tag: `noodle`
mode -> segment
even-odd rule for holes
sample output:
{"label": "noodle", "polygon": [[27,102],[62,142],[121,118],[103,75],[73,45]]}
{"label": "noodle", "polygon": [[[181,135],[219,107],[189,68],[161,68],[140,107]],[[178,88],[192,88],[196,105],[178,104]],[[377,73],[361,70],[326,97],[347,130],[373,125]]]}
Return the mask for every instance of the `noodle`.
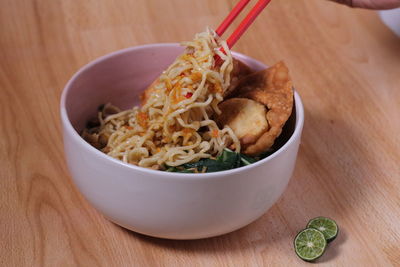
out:
{"label": "noodle", "polygon": [[[228,146],[235,148],[236,152],[240,152],[240,142],[231,129],[227,125],[221,130],[212,118],[216,114],[221,114],[217,104],[223,101],[223,94],[230,84],[230,77],[233,66],[231,53],[225,41],[220,40],[211,29],[196,35],[193,41],[183,43],[186,47],[185,52],[181,55],[161,74],[156,83],[152,85],[154,90],[150,95],[142,107],[137,107],[106,116],[100,111],[99,118],[100,126],[94,130],[89,129],[89,133],[95,132],[100,139],[101,135],[107,141],[102,151],[113,157],[129,163],[144,167],[161,168],[160,166],[177,166],[204,158],[210,158],[218,156]],[[220,66],[215,66],[215,55],[219,56],[222,62]],[[225,53],[221,52],[222,47]]]}

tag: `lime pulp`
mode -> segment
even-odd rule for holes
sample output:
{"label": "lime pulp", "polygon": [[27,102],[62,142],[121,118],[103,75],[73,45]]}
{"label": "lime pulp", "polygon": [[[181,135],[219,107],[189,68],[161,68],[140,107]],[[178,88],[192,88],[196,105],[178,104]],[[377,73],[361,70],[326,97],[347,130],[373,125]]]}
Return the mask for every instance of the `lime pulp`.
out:
{"label": "lime pulp", "polygon": [[328,242],[333,241],[336,237],[338,233],[338,227],[336,223],[336,222],[331,219],[324,217],[317,217],[315,218],[310,220],[307,225],[307,228],[313,228],[318,230],[323,233],[323,234]]}
{"label": "lime pulp", "polygon": [[323,233],[318,230],[311,228],[307,228],[298,233],[294,241],[295,251],[298,256],[302,259],[306,261],[311,261],[315,260],[321,256],[324,252],[327,246],[327,242],[325,238]]}

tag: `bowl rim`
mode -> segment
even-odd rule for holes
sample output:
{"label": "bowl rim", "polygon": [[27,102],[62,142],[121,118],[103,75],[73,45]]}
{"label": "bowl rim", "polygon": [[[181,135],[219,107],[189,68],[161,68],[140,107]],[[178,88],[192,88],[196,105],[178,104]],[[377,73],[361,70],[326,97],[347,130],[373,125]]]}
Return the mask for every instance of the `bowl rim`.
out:
{"label": "bowl rim", "polygon": [[[263,159],[249,165],[233,169],[216,172],[204,173],[180,173],[155,170],[130,164],[114,158],[98,150],[85,141],[72,126],[67,113],[66,102],[69,90],[77,78],[83,73],[96,65],[113,57],[132,51],[151,48],[166,47],[177,47],[181,45],[178,43],[154,43],[130,47],[112,52],[97,58],[84,65],[72,76],[63,89],[60,101],[60,112],[62,125],[65,131],[69,133],[74,140],[86,150],[95,155],[113,163],[123,168],[127,168],[136,171],[145,173],[151,175],[161,175],[167,177],[181,179],[202,179],[216,177],[229,176],[233,174],[239,174],[267,163],[285,151],[298,137],[301,138],[301,134],[304,122],[304,107],[300,97],[296,90],[294,88],[294,95],[296,114],[295,128],[292,134],[285,144],[272,154]],[[255,59],[240,53],[232,51],[232,55],[235,57],[246,60],[250,60],[256,64],[268,67],[267,65]]]}

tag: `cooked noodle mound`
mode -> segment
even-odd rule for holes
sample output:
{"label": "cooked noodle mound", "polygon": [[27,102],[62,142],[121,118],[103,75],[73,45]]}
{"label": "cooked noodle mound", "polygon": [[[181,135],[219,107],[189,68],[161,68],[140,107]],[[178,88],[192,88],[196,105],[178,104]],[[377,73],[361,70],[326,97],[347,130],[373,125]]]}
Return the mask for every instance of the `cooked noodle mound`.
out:
{"label": "cooked noodle mound", "polygon": [[[195,36],[193,41],[182,43],[187,49],[159,77],[142,96],[142,107],[136,106],[129,110],[123,111],[110,115],[105,115],[105,107],[99,113],[100,126],[84,131],[83,137],[90,142],[95,138],[97,142],[105,144],[98,148],[109,155],[122,161],[140,166],[162,169],[166,166],[177,166],[204,158],[216,157],[227,147],[235,148],[236,152],[240,152],[240,142],[228,125],[221,129],[212,118],[221,113],[218,107],[219,103],[223,101],[223,94],[230,84],[231,72],[233,68],[232,57],[225,41],[219,40],[213,31],[209,30]],[[216,64],[215,58],[216,54],[220,57],[221,61]],[[221,52],[222,47],[225,53]]]}

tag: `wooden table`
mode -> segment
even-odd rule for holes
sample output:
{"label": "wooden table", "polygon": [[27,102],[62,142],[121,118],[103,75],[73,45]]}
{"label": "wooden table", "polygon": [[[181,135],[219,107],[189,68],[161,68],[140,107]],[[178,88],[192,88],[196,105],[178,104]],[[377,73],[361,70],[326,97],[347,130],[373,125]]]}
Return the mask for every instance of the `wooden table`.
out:
{"label": "wooden table", "polygon": [[355,10],[322,0],[273,1],[234,49],[270,64],[284,58],[289,67],[296,87],[304,102],[306,116],[302,142],[294,175],[284,195],[263,217],[243,229],[220,237],[194,241],[168,241],[142,236],[126,230],[108,221],[88,204],[72,183],[64,160],[59,115],[59,102],[62,89],[72,74],[89,61],[112,51],[140,44],[189,40],[208,25],[216,27],[237,0],[117,0],[64,1],[60,0],[0,0],[0,175],[0,266],[276,266],[307,265],[294,254],[292,243],[295,235],[314,216],[323,215],[335,218],[342,231],[318,263],[325,266],[400,266],[400,40],[384,26],[373,11]]}

